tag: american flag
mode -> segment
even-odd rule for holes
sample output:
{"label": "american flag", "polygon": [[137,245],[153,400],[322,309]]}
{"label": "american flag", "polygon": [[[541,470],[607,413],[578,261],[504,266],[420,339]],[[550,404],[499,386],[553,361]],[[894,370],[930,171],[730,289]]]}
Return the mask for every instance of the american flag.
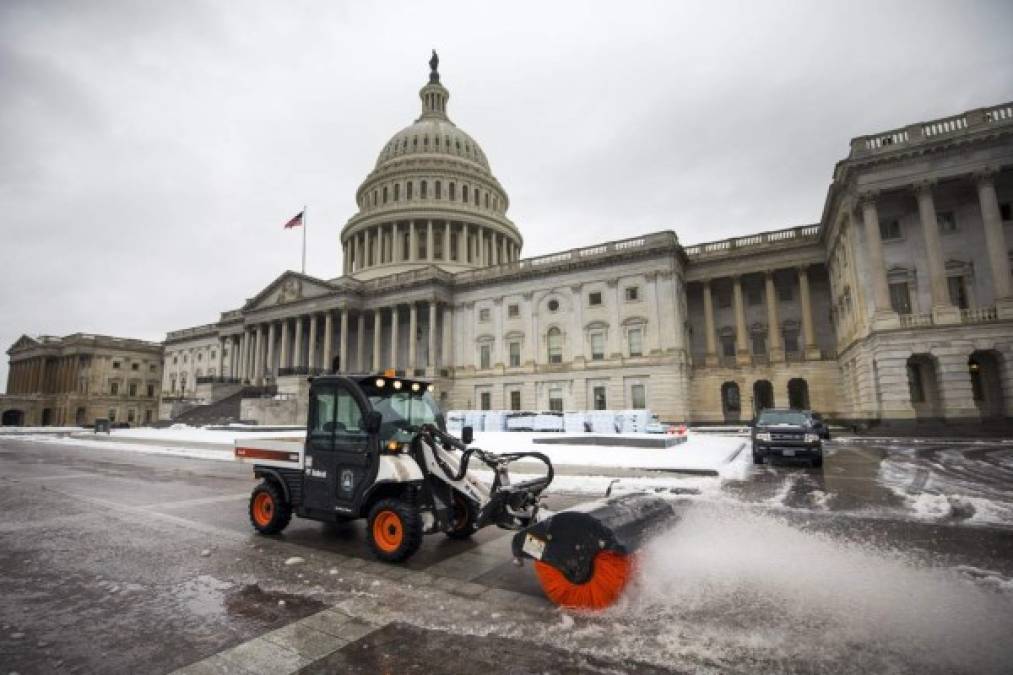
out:
{"label": "american flag", "polygon": [[304,212],[300,212],[286,223],[283,229],[288,229],[297,227],[301,227],[303,224],[303,220]]}

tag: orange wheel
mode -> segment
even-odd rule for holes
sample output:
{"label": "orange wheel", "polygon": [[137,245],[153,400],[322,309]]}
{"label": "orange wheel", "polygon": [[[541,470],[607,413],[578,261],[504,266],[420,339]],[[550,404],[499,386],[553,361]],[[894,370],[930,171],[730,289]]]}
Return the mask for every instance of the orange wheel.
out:
{"label": "orange wheel", "polygon": [[404,537],[404,528],[400,517],[395,511],[385,510],[376,515],[373,522],[373,538],[378,548],[386,553],[395,553],[402,544]]}
{"label": "orange wheel", "polygon": [[545,594],[553,603],[564,607],[578,609],[601,610],[615,603],[621,595],[632,576],[634,566],[632,557],[611,551],[599,551],[594,558],[592,575],[585,583],[575,584],[567,579],[557,568],[540,561],[535,561],[534,565],[536,573]]}
{"label": "orange wheel", "polygon": [[252,507],[252,513],[255,523],[261,527],[267,527],[271,522],[275,508],[273,497],[268,492],[261,492],[255,495]]}

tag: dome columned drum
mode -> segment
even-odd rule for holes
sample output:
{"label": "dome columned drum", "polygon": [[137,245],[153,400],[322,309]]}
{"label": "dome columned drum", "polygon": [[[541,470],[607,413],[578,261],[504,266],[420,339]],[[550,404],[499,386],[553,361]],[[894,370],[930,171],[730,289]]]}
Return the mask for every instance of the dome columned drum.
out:
{"label": "dome columned drum", "polygon": [[419,92],[423,113],[413,124],[397,132],[382,148],[374,168],[357,190],[356,199],[359,210],[342,229],[343,273],[363,280],[432,265],[454,272],[519,261],[523,241],[515,225],[505,216],[509,201],[506,192],[491,172],[485,153],[474,139],[450,121],[445,112],[450,93],[439,82],[438,61],[434,52],[429,81]]}

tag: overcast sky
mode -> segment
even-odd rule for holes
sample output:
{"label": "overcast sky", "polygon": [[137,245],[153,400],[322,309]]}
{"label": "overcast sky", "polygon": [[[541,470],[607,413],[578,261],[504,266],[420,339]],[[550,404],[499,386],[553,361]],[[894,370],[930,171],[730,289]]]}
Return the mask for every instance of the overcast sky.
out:
{"label": "overcast sky", "polygon": [[[451,119],[479,141],[512,201],[509,215],[525,237],[525,257],[658,230],[673,229],[685,244],[818,221],[834,163],[846,155],[851,137],[1013,99],[1013,2],[570,2],[252,2],[2,0],[0,8],[0,340],[5,350],[21,333],[62,335],[80,331],[161,340],[166,331],[214,321],[300,261],[300,234],[281,225],[308,204],[308,273],[327,278],[339,276],[338,230],[354,212],[354,193],[388,138],[419,116],[418,89],[426,82],[430,49],[438,49]],[[0,388],[6,384],[6,357],[0,366]]]}

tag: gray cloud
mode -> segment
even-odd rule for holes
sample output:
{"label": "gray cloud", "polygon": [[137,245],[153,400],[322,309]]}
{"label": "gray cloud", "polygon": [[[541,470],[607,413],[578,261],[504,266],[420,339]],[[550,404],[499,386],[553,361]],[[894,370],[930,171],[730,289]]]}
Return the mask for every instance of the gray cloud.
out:
{"label": "gray cloud", "polygon": [[7,347],[22,332],[60,334],[81,330],[160,340],[166,330],[212,321],[299,261],[300,236],[280,226],[304,204],[309,204],[309,272],[326,278],[339,275],[337,232],[354,210],[354,192],[388,138],[418,115],[417,90],[425,81],[429,48],[439,48],[452,119],[480,141],[512,200],[510,214],[525,236],[525,256],[661,229],[674,229],[686,244],[818,220],[834,163],[846,154],[850,137],[1013,98],[1013,7],[1008,2],[700,3],[395,3],[342,5],[323,2],[4,2],[0,9],[0,342]]}

